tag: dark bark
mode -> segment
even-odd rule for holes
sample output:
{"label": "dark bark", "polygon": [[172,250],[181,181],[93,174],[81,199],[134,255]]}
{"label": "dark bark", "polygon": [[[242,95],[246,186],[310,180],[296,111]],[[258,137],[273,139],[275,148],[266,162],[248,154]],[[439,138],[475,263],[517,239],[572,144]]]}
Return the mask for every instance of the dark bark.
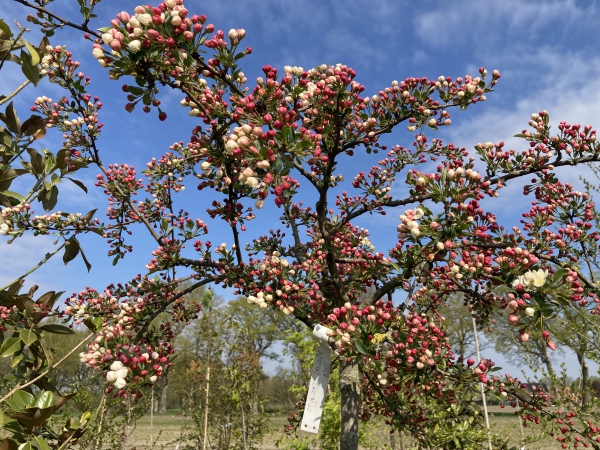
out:
{"label": "dark bark", "polygon": [[339,385],[341,393],[341,427],[340,450],[358,450],[358,429],[360,401],[359,382],[360,373],[357,362],[346,363],[342,362],[340,366],[340,378]]}
{"label": "dark bark", "polygon": [[164,371],[163,376],[164,381],[160,391],[160,395],[158,409],[158,413],[167,413],[168,395],[169,375],[170,371],[173,366],[167,366],[166,370]]}
{"label": "dark bark", "polygon": [[583,352],[576,352],[577,357],[581,368],[581,377],[582,375],[581,383],[583,392],[582,399],[582,407],[584,407],[590,402],[591,398],[589,387],[589,368],[587,363],[585,359],[585,356]]}

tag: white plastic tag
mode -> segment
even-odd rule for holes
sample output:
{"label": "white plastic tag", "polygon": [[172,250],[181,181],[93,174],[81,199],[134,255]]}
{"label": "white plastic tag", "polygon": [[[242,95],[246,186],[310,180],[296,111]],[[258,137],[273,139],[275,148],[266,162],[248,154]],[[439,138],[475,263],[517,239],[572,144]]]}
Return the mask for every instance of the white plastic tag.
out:
{"label": "white plastic tag", "polygon": [[332,351],[328,343],[330,329],[320,325],[316,325],[313,331],[313,339],[320,343],[316,350],[305,408],[300,430],[312,433],[318,433],[319,428],[322,415],[325,397],[327,390],[332,358]]}

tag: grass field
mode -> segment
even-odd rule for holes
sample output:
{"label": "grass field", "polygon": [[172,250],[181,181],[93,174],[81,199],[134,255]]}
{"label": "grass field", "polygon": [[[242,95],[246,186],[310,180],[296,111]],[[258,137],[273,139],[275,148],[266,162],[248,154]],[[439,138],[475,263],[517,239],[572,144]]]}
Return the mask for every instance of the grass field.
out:
{"label": "grass field", "polygon": [[[134,447],[138,450],[145,449],[175,449],[180,439],[183,427],[193,425],[190,421],[174,414],[155,414],[153,420],[153,426],[150,425],[150,416],[147,415],[140,419],[129,441],[128,449]],[[490,422],[493,433],[498,433],[504,436],[510,436],[510,444],[519,447],[521,440],[521,433],[517,417],[497,407],[490,407]],[[280,415],[270,416],[271,432],[265,436],[261,449],[266,450],[275,450],[275,441],[283,435],[283,428],[286,421],[285,417]],[[547,437],[524,447],[528,450],[536,449],[547,450],[557,450],[561,447],[553,437]],[[389,431],[386,426],[382,426],[378,438],[379,444],[369,448],[377,449],[390,448]],[[405,438],[401,447],[398,437],[396,437],[396,449],[403,449],[407,450],[411,448],[411,441]],[[539,428],[526,427],[523,431],[526,438],[532,436],[534,430],[539,432]]]}

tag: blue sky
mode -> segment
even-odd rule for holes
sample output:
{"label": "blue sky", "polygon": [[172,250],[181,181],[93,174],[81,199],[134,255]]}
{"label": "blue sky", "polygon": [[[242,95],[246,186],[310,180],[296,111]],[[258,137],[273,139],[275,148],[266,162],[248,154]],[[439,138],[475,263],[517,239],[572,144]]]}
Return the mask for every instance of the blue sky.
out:
{"label": "blue sky", "polygon": [[[357,80],[366,86],[365,94],[373,95],[395,81],[411,76],[425,77],[477,75],[479,66],[500,70],[502,79],[487,101],[465,112],[452,111],[453,125],[442,132],[428,134],[470,149],[478,142],[505,140],[508,148],[523,149],[525,143],[510,137],[526,128],[531,113],[547,109],[555,126],[561,120],[584,124],[598,122],[600,107],[600,34],[600,17],[596,1],[532,1],[510,0],[488,2],[380,1],[315,1],[293,2],[270,0],[204,2],[189,0],[185,3],[191,13],[206,14],[217,29],[244,28],[247,32],[244,42],[255,50],[241,63],[249,81],[262,74],[260,68],[267,63],[282,70],[285,64],[310,68],[317,65],[342,63],[357,70]],[[106,105],[100,116],[105,125],[100,143],[104,163],[129,163],[141,170],[150,157],[162,155],[174,141],[187,141],[194,122],[178,104],[181,96],[164,90],[160,97],[170,118],[161,124],[154,113],[146,115],[139,110],[130,115],[122,109],[127,100],[119,87],[128,80],[112,82],[91,55],[91,46],[80,34],[69,30],[58,30],[52,44],[67,44],[92,82],[90,93],[99,95]],[[86,252],[93,260],[94,269],[88,275],[81,260],[76,260],[64,268],[61,263],[39,270],[30,279],[45,289],[65,290],[70,293],[89,285],[100,289],[112,282],[126,281],[141,272],[151,257],[152,242],[143,233],[133,241],[135,252],[113,269],[105,256],[106,244],[94,238],[84,240]],[[4,284],[39,260],[52,246],[52,239],[25,237],[8,246],[3,245],[0,261],[0,283]],[[488,205],[505,223],[518,222],[519,215],[528,208],[528,200],[520,199],[521,187],[515,183],[501,191],[501,198]],[[105,201],[101,190],[92,188],[87,196],[74,185],[63,185],[60,207],[64,210],[85,212],[100,205],[99,218]],[[358,224],[372,231],[372,243],[382,252],[393,244],[399,211],[384,217],[366,217]],[[182,196],[209,225],[212,243],[231,242],[223,227],[212,226],[204,212],[207,196],[198,194],[192,182]],[[93,27],[104,27],[121,10],[132,12],[137,2],[126,0],[103,0],[99,5]],[[35,97],[45,95],[57,99],[62,93],[54,86],[44,82],[36,90],[30,87],[15,101],[21,116],[25,116]],[[278,214],[274,208],[264,207],[247,235],[248,239],[262,228],[276,227]],[[367,169],[377,158],[357,157],[339,168],[350,181],[358,168]],[[3,0],[1,16],[9,21],[15,17],[25,24],[26,8],[7,0]],[[78,20],[73,0],[56,0],[48,6],[60,15]],[[386,139],[386,143],[410,146],[413,137],[403,128]],[[2,70],[2,86],[17,86],[21,79],[18,70]],[[56,151],[61,137],[50,133],[40,145]],[[562,174],[574,183],[583,169],[570,169]],[[84,178],[92,184],[96,173],[91,169]]]}

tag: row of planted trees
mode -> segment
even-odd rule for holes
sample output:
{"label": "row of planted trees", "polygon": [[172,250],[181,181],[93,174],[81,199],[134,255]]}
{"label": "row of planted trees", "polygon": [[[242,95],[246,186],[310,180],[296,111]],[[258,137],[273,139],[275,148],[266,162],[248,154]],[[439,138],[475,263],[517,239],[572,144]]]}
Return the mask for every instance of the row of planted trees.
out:
{"label": "row of planted trees", "polygon": [[[454,356],[442,318],[449,298],[461,297],[481,328],[493,322],[495,313],[502,313],[524,342],[539,334],[547,348],[555,349],[552,324],[565,322],[573,313],[582,337],[596,330],[598,228],[592,199],[558,178],[572,175],[559,169],[598,161],[600,152],[593,127],[562,122],[553,131],[547,111],[534,113],[522,134],[524,150],[507,149],[503,142],[478,144],[472,152],[430,137],[430,132],[451,125],[450,114],[485,102],[501,75],[481,68],[477,74],[454,78],[405,78],[368,97],[354,70],[342,64],[312,68],[263,66],[264,75],[250,83],[239,65],[253,50],[243,45],[245,30],[220,31],[203,15],[188,11],[182,0],[171,0],[121,13],[97,32],[91,25],[98,2],[79,1],[82,19],[66,19],[47,2],[14,1],[33,11],[27,20],[48,36],[37,46],[26,41],[26,30],[0,21],[0,68],[17,63],[25,80],[2,95],[0,186],[0,233],[10,243],[26,235],[51,236],[57,244],[38,264],[0,290],[2,328],[5,333],[0,356],[11,359],[12,373],[4,379],[5,394],[0,399],[5,448],[67,448],[77,445],[105,417],[109,400],[119,402],[128,412],[142,407],[151,387],[168,378],[177,326],[193,321],[202,306],[186,297],[204,286],[219,285],[232,289],[260,311],[285,315],[310,328],[318,324],[328,327],[338,370],[340,449],[357,449],[360,423],[381,415],[395,430],[412,435],[422,448],[480,448],[487,440],[471,394],[480,382],[490,394],[517,405],[523,421],[542,424],[565,445],[600,447],[594,409],[563,395],[559,410],[547,393],[526,394],[517,378],[496,376],[491,360],[465,361]],[[126,161],[106,166],[102,158],[102,102],[74,56],[60,41],[60,27],[78,29],[90,43],[90,50],[112,79],[123,79],[127,111],[157,109],[160,121],[168,118],[158,98],[161,89],[173,89],[180,97],[183,111],[198,119],[188,136],[173,136],[174,145],[148,162],[142,176]],[[58,307],[62,292],[38,294],[27,276],[61,252],[65,264],[80,256],[89,268],[93,257],[84,252],[81,238],[85,233],[107,241],[114,265],[132,252],[131,234],[146,234],[156,247],[141,274],[126,283],[89,287],[65,298],[65,307]],[[50,376],[70,355],[81,352],[80,361],[101,378],[101,405],[54,428],[50,420],[73,396],[53,384]],[[56,210],[61,182],[71,182],[87,192],[86,183],[77,177],[85,168],[97,171],[96,186],[106,194],[107,205],[92,205],[90,212]],[[534,203],[517,224],[486,209],[520,178]],[[389,233],[397,236],[385,251],[374,250],[367,230],[357,225],[363,217],[401,213]],[[258,362],[231,338],[228,343],[235,353],[220,360],[242,365],[228,376],[248,393],[255,392],[253,373]],[[32,105],[33,115],[18,110],[12,100],[31,84],[43,89],[47,80],[64,90],[64,96],[54,101],[41,93]],[[45,342],[52,333],[78,336],[77,344],[55,361]],[[383,144],[383,136],[406,126],[411,146]],[[207,239],[213,226],[228,229],[231,240],[216,247]],[[62,142],[55,150],[40,149],[37,143],[48,132],[59,132]],[[354,158],[371,168],[342,175],[342,162]],[[265,232],[258,219],[281,223],[281,228]],[[202,191],[190,202],[183,192],[187,184]],[[206,361],[225,344],[202,339],[220,346],[206,351]],[[99,207],[107,209],[106,219],[95,217]],[[74,329],[88,329],[79,337]]]}

